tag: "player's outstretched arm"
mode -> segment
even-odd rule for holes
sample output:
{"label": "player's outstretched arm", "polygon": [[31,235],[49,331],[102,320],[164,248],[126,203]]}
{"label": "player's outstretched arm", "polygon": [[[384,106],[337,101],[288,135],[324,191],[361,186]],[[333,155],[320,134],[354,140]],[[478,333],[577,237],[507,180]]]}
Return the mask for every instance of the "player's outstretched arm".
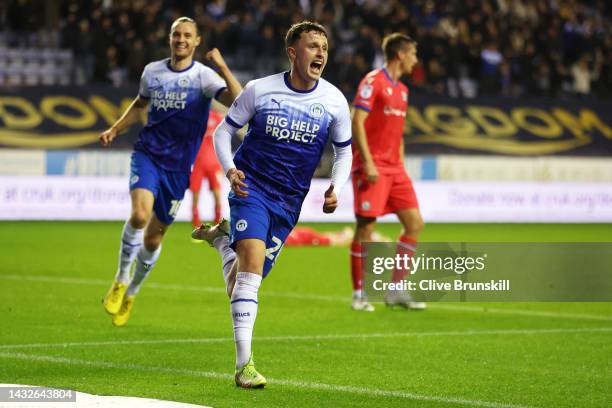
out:
{"label": "player's outstretched arm", "polygon": [[341,191],[341,190],[348,180],[350,174],[352,163],[352,155],[351,144],[344,146],[339,146],[333,145],[334,153],[334,161],[332,169],[332,173],[330,186],[324,194],[324,198],[323,213],[333,213],[338,205],[337,192]]}
{"label": "player's outstretched arm", "polygon": [[227,89],[220,94],[217,98],[219,101],[227,107],[230,107],[233,102],[242,90],[242,87],[236,79],[226,63],[221,53],[217,48],[214,48],[206,54],[206,58],[217,66],[219,70],[219,73],[225,81],[227,85]]}
{"label": "player's outstretched arm", "polygon": [[130,127],[133,124],[140,120],[142,113],[148,106],[148,101],[140,96],[137,96],[116,122],[108,129],[101,133],[99,138],[103,146],[109,146],[119,133]]}
{"label": "player's outstretched arm", "polygon": [[375,183],[378,177],[378,172],[369,149],[365,128],[365,121],[369,114],[368,112],[362,109],[356,108],[354,111],[352,122],[352,128],[353,142],[361,157],[367,182]]}
{"label": "player's outstretched arm", "polygon": [[230,183],[231,189],[237,196],[242,197],[248,196],[248,192],[245,190],[248,186],[244,181],[246,177],[244,173],[236,168],[233,160],[231,148],[231,141],[234,134],[238,129],[230,125],[224,120],[219,125],[216,129],[213,136],[216,155]]}

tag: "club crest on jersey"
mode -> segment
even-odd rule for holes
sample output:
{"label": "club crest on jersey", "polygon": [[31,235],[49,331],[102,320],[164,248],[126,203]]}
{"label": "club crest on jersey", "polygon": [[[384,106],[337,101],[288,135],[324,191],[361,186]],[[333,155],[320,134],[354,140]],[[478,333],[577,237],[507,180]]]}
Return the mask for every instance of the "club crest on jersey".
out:
{"label": "club crest on jersey", "polygon": [[366,84],[364,85],[363,85],[359,93],[360,97],[364,98],[365,99],[369,99],[372,95],[373,91],[373,87],[370,85]]}
{"label": "club crest on jersey", "polygon": [[130,185],[134,185],[135,184],[139,181],[139,176],[137,175],[135,175],[130,178]]}
{"label": "club crest on jersey", "polygon": [[188,87],[189,83],[190,82],[188,78],[183,77],[178,80],[178,83],[179,87],[184,88]]}
{"label": "club crest on jersey", "polygon": [[313,103],[315,104],[310,105],[309,112],[310,116],[316,119],[317,119],[321,118],[324,114],[325,113],[325,109],[322,104],[318,103]]}

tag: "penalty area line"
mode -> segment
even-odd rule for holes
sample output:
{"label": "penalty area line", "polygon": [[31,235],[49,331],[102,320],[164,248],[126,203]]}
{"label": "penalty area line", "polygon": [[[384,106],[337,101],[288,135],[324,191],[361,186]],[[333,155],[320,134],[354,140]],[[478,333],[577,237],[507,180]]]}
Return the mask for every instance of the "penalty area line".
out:
{"label": "penalty area line", "polygon": [[[491,408],[529,408],[528,406],[489,401],[450,397],[435,396],[418,394],[402,391],[397,391],[355,386],[348,386],[324,383],[268,378],[270,386],[279,385],[293,388],[317,390],[331,392],[341,392],[349,394],[358,394],[379,397],[386,397],[399,398],[417,401],[423,401]],[[84,366],[111,369],[133,370],[147,372],[179,375],[227,380],[233,380],[234,376],[230,374],[208,371],[139,365],[131,363],[115,363],[103,361],[75,359],[62,357],[41,355],[32,355],[21,353],[0,352],[0,358],[48,363],[62,364],[72,366]]]}

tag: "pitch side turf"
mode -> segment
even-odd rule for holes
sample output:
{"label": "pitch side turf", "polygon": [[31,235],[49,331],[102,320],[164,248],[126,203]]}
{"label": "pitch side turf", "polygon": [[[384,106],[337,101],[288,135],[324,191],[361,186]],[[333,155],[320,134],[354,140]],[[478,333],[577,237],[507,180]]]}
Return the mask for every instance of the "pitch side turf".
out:
{"label": "pitch side turf", "polygon": [[[359,313],[349,310],[350,286],[347,248],[285,248],[260,292],[260,305],[255,331],[254,350],[257,367],[269,380],[265,390],[243,390],[235,387],[232,378],[234,358],[231,321],[216,252],[207,246],[192,244],[189,239],[190,225],[179,223],[169,231],[161,257],[138,296],[130,322],[124,328],[114,328],[100,304],[115,271],[121,223],[27,222],[0,222],[0,383],[30,384],[69,388],[93,394],[140,396],[222,407],[273,406],[453,407],[457,406],[504,407],[612,407],[612,303],[518,303],[496,304],[453,303],[431,304],[426,312],[391,311],[379,304],[375,313]],[[610,225],[490,225],[428,225],[422,237],[425,241],[610,241]],[[396,237],[400,227],[386,224],[380,232]],[[315,228],[340,230],[344,225],[314,225]]]}

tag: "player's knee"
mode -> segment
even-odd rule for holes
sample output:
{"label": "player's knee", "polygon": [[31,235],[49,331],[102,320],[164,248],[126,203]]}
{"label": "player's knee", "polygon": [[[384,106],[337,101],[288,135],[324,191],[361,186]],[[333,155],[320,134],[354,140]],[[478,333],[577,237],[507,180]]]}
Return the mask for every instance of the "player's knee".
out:
{"label": "player's knee", "polygon": [[130,220],[130,224],[134,227],[140,229],[145,227],[150,215],[149,212],[144,209],[133,209],[131,215]]}
{"label": "player's knee", "polygon": [[375,219],[359,219],[355,231],[355,235],[354,240],[361,242],[362,241],[366,241],[370,239],[374,230],[375,226]]}
{"label": "player's knee", "polygon": [[424,223],[423,219],[419,216],[420,217],[414,217],[410,219],[410,221],[403,226],[404,228],[403,234],[412,236],[420,234],[424,228]]}

